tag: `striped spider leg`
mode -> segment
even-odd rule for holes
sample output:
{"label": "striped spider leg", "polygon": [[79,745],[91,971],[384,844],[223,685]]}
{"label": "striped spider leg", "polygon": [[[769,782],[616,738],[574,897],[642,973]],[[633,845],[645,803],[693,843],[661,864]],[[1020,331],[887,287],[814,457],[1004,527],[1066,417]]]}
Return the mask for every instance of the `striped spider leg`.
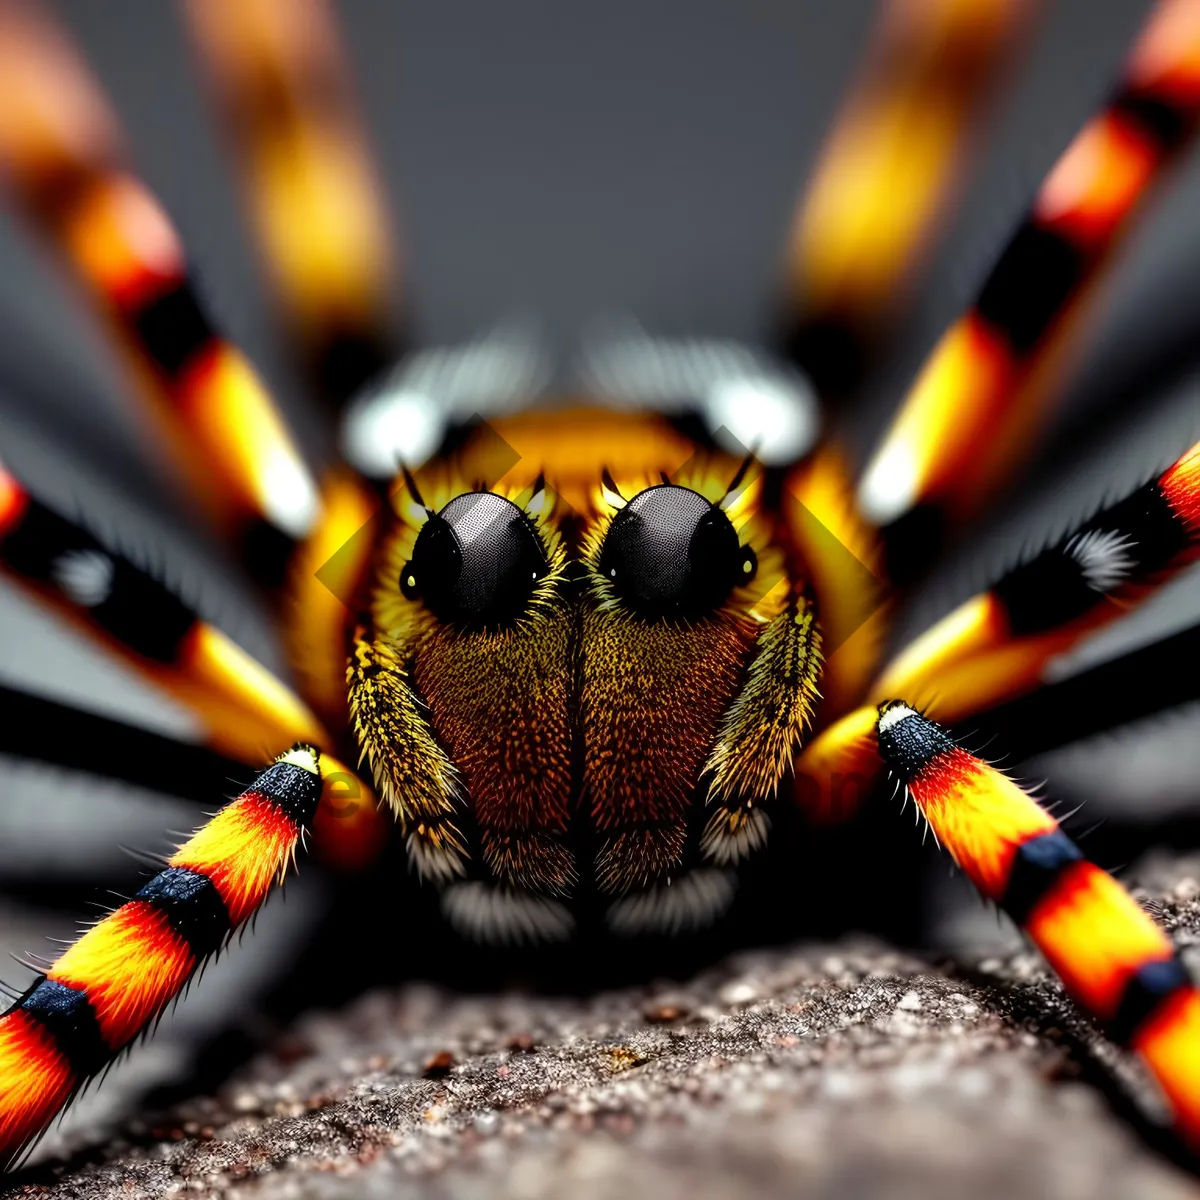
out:
{"label": "striped spider leg", "polygon": [[[866,782],[886,768],[915,802],[937,838],[983,895],[1004,909],[1040,949],[1080,1008],[1144,1060],[1170,1104],[1179,1134],[1194,1148],[1200,1141],[1200,995],[1165,934],[1113,878],[1089,861],[1040,804],[997,769],[962,748],[944,727],[1041,688],[1048,664],[1097,629],[1117,619],[1196,559],[1200,530],[1200,451],[1198,444],[1125,498],[1112,502],[954,609],[880,667],[859,667],[861,702],[845,689],[797,763],[797,799],[819,819],[838,819],[855,809]],[[938,532],[979,511],[1055,393],[1047,369],[1078,325],[1077,312],[1087,285],[1126,227],[1128,214],[1194,130],[1200,105],[1200,7],[1166,2],[1153,12],[1108,106],[1084,128],[1039,191],[1027,219],[1004,250],[973,307],[939,342],[858,485],[859,515],[883,523],[887,560],[916,572],[914,540],[929,552]],[[867,528],[859,537],[874,566],[885,557]],[[810,465],[796,477],[820,501]],[[849,520],[830,507],[829,523]]]}

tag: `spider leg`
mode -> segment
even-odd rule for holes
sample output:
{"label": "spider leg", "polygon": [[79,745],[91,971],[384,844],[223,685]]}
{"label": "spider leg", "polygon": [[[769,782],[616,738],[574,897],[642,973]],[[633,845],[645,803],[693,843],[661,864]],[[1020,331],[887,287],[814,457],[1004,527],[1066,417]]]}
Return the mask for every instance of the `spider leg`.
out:
{"label": "spider leg", "polygon": [[[1076,741],[1139,722],[1149,717],[1196,701],[1197,681],[1179,665],[1200,660],[1200,623],[1042,687],[987,710],[970,714],[970,725],[984,737],[1002,730],[1008,753],[1020,760],[1058,749]],[[1144,687],[1145,680],[1155,680],[1155,687]]]}
{"label": "spider leg", "polygon": [[245,764],[202,746],[195,745],[10,686],[0,685],[0,754],[84,772],[89,775],[119,781],[165,795],[204,803],[227,786],[230,779],[236,778]]}
{"label": "spider leg", "polygon": [[1020,0],[981,5],[975,0],[945,0],[921,6],[890,0],[884,4],[857,78],[825,146],[793,224],[787,258],[783,351],[806,371],[824,396],[843,395],[858,383],[885,326],[912,278],[958,185],[973,132],[984,113],[995,82],[1012,55],[1033,4]]}
{"label": "spider leg", "polygon": [[[943,171],[919,197],[902,187],[859,188],[864,174],[911,170],[913,130],[938,121],[922,107],[944,99],[934,84],[946,71],[957,70],[974,54],[995,68],[1023,15],[1020,5],[1000,6],[985,19],[973,5],[949,3],[890,13],[874,56],[887,63],[889,38],[904,46],[912,72],[890,80],[886,71],[851,102],[798,219],[793,242],[791,294],[794,306],[808,293],[815,339],[838,354],[838,340],[828,328],[837,313],[849,326],[878,318],[869,316],[878,274],[887,293],[907,264],[896,245],[892,254],[872,255],[865,250],[885,222],[880,212],[864,215],[840,194],[851,184],[867,206],[882,204],[892,220],[900,193],[902,214],[892,232],[913,235],[921,221],[929,221],[953,172],[955,139],[943,128]],[[1182,5],[1167,0],[1133,55],[1122,88],[1058,167],[961,328],[985,318],[1011,361],[1045,351],[1041,343],[1087,274],[1098,269],[1134,204],[1181,147],[1200,112],[1200,88],[1190,56],[1200,44],[1200,34]],[[785,490],[785,520],[816,591],[830,652],[818,729],[859,701],[877,668],[890,612],[881,602],[881,578],[892,568],[926,557],[934,538],[917,539],[897,564],[894,538],[881,539],[871,522],[893,518],[876,504],[879,481],[895,484],[898,429],[928,457],[922,469],[972,487],[988,470],[980,449],[1003,440],[996,422],[1014,415],[1017,393],[997,390],[992,410],[971,389],[977,376],[969,353],[952,373],[949,392],[919,382],[868,470],[855,505],[846,458],[832,445],[793,472]],[[1106,195],[1107,180],[1088,164],[1088,151],[1104,150],[1110,133],[1118,150],[1134,137],[1129,154],[1144,168],[1115,199]],[[1079,266],[1034,328],[1025,292],[1039,289],[1057,257]],[[965,123],[964,105],[980,99],[986,69],[970,85],[958,78],[954,116]],[[885,118],[892,105],[910,120]],[[899,139],[905,150],[885,153]]]}
{"label": "spider leg", "polygon": [[1002,252],[970,310],[945,333],[926,362],[862,478],[858,499],[868,517],[886,526],[895,566],[909,573],[926,564],[943,528],[968,518],[994,492],[1045,412],[1091,287],[1129,227],[1131,217],[1192,137],[1200,114],[1200,11],[1192,0],[1161,0],[1138,39],[1118,86],[1106,106],[1086,124],[1043,182],[1027,215]]}
{"label": "spider leg", "polygon": [[[326,748],[332,744],[327,729],[295,693],[212,624],[201,619],[164,584],[100,542],[89,530],[32,498],[12,475],[0,468],[0,568],[62,616],[116,654],[134,670],[181,701],[203,724],[207,748],[245,764],[260,762],[273,748],[300,740]],[[388,826],[366,787],[347,771],[329,791],[313,826],[323,860],[352,871],[372,860],[381,849]],[[312,633],[318,621],[346,620],[343,601],[331,597],[312,613],[313,624],[297,623],[294,628]],[[54,725],[54,747],[45,755],[65,765],[78,748],[68,745],[63,727]],[[173,768],[180,771],[192,749],[182,748]],[[112,763],[114,747],[110,742],[97,760]],[[80,765],[89,771],[96,768],[89,754]],[[344,690],[345,657],[337,669]]]}
{"label": "spider leg", "polygon": [[877,730],[880,757],[904,785],[939,841],[982,894],[1005,910],[1043,954],[1076,1004],[1105,1027],[1111,1039],[1136,1051],[1155,1078],[1171,1106],[1178,1131],[1193,1147],[1200,1146],[1200,993],[1166,934],[1113,877],[1089,861],[1037,802],[1002,773],[959,747],[939,725],[898,701],[880,706]]}
{"label": "spider leg", "polygon": [[[917,639],[884,668],[868,695],[874,702],[893,695],[907,695],[927,703],[925,710],[938,720],[951,721],[1036,688],[1048,660],[1073,646],[1086,634],[1118,618],[1194,560],[1200,537],[1200,442],[1158,476],[1122,500],[1108,506],[1031,559],[1006,573],[990,588],[968,599]],[[928,679],[936,682],[936,695],[925,695]]]}
{"label": "spider leg", "polygon": [[286,655],[301,694],[330,729],[346,729],[349,718],[346,684],[347,657],[383,518],[378,498],[371,493],[358,476],[345,468],[330,471],[323,480],[321,513],[310,535],[297,547],[288,568],[280,614],[280,627]]}
{"label": "spider leg", "polygon": [[886,592],[883,547],[876,528],[864,519],[854,503],[853,483],[848,458],[834,442],[825,444],[788,476],[781,495],[781,514],[799,562],[803,563],[806,580],[814,593],[824,641],[825,662],[821,682],[822,699],[814,725],[818,730],[860,701],[880,664],[891,622],[892,608],[885,601]]}
{"label": "spider leg", "polygon": [[133,366],[155,425],[169,445],[189,487],[255,579],[272,589],[278,585],[295,540],[306,535],[318,512],[318,491],[273,401],[249,362],[215,327],[196,290],[179,236],[153,195],[131,171],[118,123],[99,87],[63,33],[46,14],[19,0],[0,4],[0,156],[15,199],[68,264],[107,321]]}
{"label": "spider leg", "polygon": [[335,413],[397,355],[388,321],[395,274],[387,209],[366,146],[331,9],[323,0],[297,0],[282,6],[270,0],[194,0],[183,7],[234,146],[253,223],[277,299],[317,392]]}
{"label": "spider leg", "polygon": [[302,740],[328,745],[328,736],[310,710],[288,688],[214,626],[202,620],[163,583],[105,545],[87,529],[32,497],[12,474],[0,467],[0,567],[21,585],[195,712],[206,729],[208,746],[246,762],[258,762],[275,747]]}
{"label": "spider leg", "polygon": [[952,723],[1038,688],[1047,663],[1097,628],[1120,617],[1194,559],[1200,538],[1200,448],[1197,444],[1152,481],[1104,509],[1033,558],[1007,573],[991,588],[967,600],[896,656],[868,690],[868,703],[844,715],[811,740],[797,763],[798,800],[814,814],[835,817],[850,813],[880,770],[871,731],[873,704],[894,695],[908,695],[932,717]]}
{"label": "spider leg", "polygon": [[329,764],[315,747],[299,745],[278,757],[253,785],[223,808],[175,852],[164,869],[66,949],[0,1019],[0,1163],[11,1165],[85,1084],[161,1017],[168,1003],[182,991],[201,964],[253,915],[293,862],[305,831],[315,818]]}

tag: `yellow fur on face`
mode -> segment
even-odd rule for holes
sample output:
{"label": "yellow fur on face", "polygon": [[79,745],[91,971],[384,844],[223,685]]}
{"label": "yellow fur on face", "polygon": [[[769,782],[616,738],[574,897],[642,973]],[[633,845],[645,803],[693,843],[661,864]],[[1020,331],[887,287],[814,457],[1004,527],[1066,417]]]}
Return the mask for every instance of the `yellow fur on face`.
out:
{"label": "yellow fur on face", "polygon": [[[667,886],[699,862],[732,863],[762,843],[767,825],[756,805],[772,797],[800,744],[817,696],[819,637],[811,608],[798,592],[772,518],[762,512],[762,471],[717,452],[699,451],[657,420],[642,421],[643,442],[630,442],[627,421],[610,442],[602,419],[555,425],[554,437],[526,419],[485,429],[452,460],[438,461],[394,489],[390,528],[382,539],[368,628],[357,639],[348,677],[356,727],[381,789],[409,833],[411,853],[419,865],[438,864],[444,879],[489,880],[499,889],[564,897],[584,874],[609,896],[634,895]],[[641,490],[666,482],[691,489],[722,508],[756,568],[713,613],[687,621],[649,620],[628,611],[597,568],[611,519]],[[551,569],[537,578],[527,612],[506,628],[451,628],[399,586],[424,522],[460,494],[488,489],[520,506],[534,525]],[[577,848],[589,843],[595,858],[577,862]]]}
{"label": "yellow fur on face", "polygon": [[820,635],[811,605],[799,599],[768,624],[757,637],[757,650],[744,685],[726,712],[704,771],[709,780],[708,799],[727,802],[738,793],[769,799],[798,752],[804,735],[811,721],[818,695],[817,685],[821,672]]}
{"label": "yellow fur on face", "polygon": [[382,799],[391,807],[408,838],[411,857],[422,873],[444,878],[462,874],[463,838],[451,818],[461,803],[456,772],[419,711],[410,687],[402,649],[382,634],[370,640],[365,629],[359,627],[347,675],[352,722]]}

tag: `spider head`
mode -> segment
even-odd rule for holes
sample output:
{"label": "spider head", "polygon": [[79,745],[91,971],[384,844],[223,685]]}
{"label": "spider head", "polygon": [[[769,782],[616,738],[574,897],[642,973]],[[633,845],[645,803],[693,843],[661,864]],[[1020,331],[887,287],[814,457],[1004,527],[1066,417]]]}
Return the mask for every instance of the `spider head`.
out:
{"label": "spider head", "polygon": [[613,478],[599,438],[590,447],[556,442],[536,458],[531,452],[489,487],[466,484],[483,474],[467,450],[453,462],[436,463],[395,493],[395,521],[381,556],[372,608],[370,670],[350,671],[358,735],[406,833],[413,862],[445,885],[449,915],[478,934],[569,930],[571,896],[599,894],[610,924],[619,929],[692,925],[716,915],[732,895],[732,866],[761,843],[767,828],[761,805],[771,798],[802,736],[814,700],[819,658],[816,626],[788,570],[773,521],[761,509],[761,478],[744,464],[713,451],[674,455],[660,444],[658,459]]}

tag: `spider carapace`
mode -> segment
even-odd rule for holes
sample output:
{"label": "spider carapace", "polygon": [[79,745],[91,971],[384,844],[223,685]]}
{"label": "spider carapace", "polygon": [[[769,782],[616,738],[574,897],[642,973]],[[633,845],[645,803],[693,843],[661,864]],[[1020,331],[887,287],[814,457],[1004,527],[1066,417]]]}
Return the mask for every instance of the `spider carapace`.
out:
{"label": "spider carapace", "polygon": [[[1013,568],[886,659],[898,584],[984,507],[1046,410],[1063,352],[1133,211],[1189,143],[1200,115],[1200,0],[1162,0],[1141,32],[1110,98],[1063,151],[966,311],[940,339],[856,484],[849,455],[828,432],[887,329],[887,314],[953,186],[962,144],[1027,6],[974,0],[888,5],[863,76],[818,166],[793,232],[779,355],[711,341],[667,342],[627,331],[581,356],[571,404],[534,403],[547,378],[510,330],[460,352],[412,350],[387,374],[387,230],[328,13],[320,0],[193,0],[185,12],[233,138],[267,269],[316,393],[335,410],[346,460],[313,476],[257,374],[205,311],[171,221],[133,171],[106,100],[61,31],[34,6],[0,0],[0,156],[15,202],[91,296],[127,357],[183,481],[271,607],[295,685],[278,680],[154,576],[20,480],[20,462],[0,470],[0,562],[6,575],[188,708],[210,749],[262,772],[119,905],[37,972],[0,1017],[0,1162],[16,1162],[78,1091],[156,1022],[201,966],[257,911],[311,832],[326,859],[367,870],[385,836],[403,837],[412,868],[440,891],[444,915],[467,939],[557,942],[599,922],[612,937],[702,929],[730,907],[737,875],[767,838],[770,804],[794,804],[816,825],[846,817],[884,773],[894,777],[963,872],[1031,938],[1082,1010],[1146,1062],[1186,1143],[1200,1146],[1200,995],[1166,933],[1019,785],[953,740],[946,726],[1042,686],[1046,665],[1194,560],[1200,539],[1200,448],[1172,447],[1170,465]],[[87,717],[61,708],[62,728],[85,729]]]}

